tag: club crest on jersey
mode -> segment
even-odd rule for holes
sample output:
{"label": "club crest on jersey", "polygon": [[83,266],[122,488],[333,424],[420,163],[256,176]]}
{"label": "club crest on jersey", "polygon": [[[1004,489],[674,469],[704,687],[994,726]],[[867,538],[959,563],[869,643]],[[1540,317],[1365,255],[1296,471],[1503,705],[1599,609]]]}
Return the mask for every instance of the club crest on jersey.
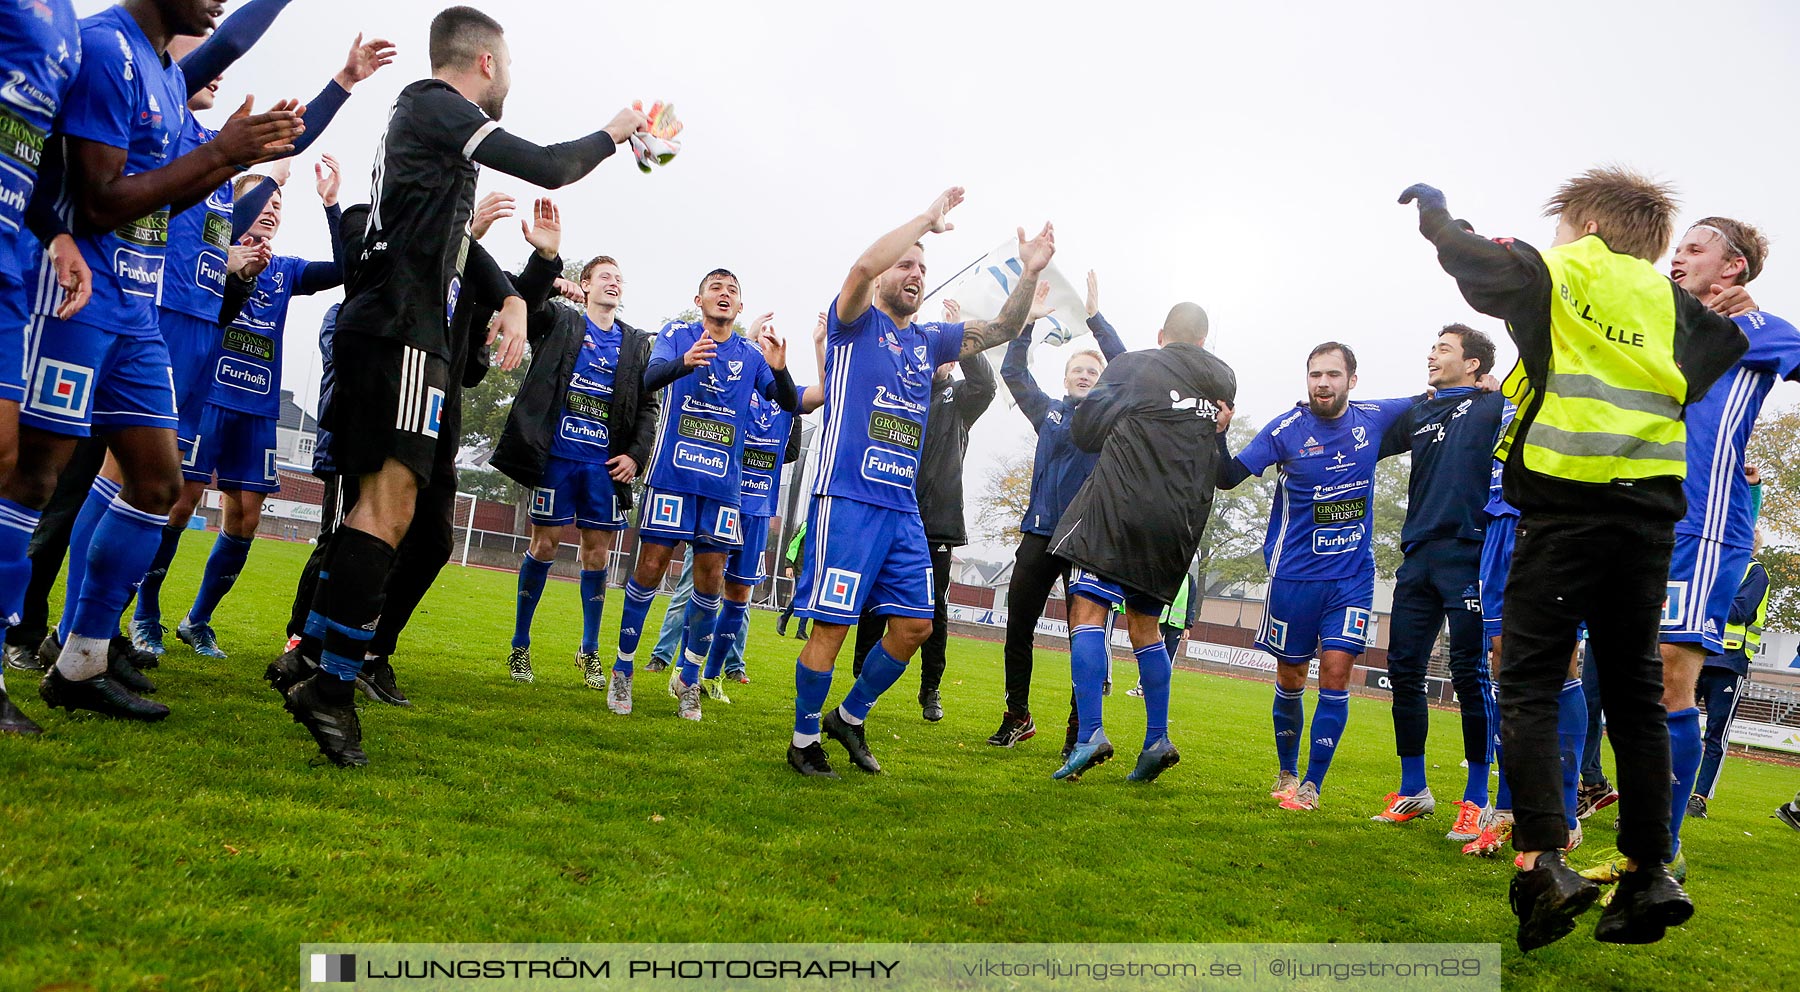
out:
{"label": "club crest on jersey", "polygon": [[1366,642],[1370,618],[1370,614],[1368,610],[1357,608],[1346,609],[1342,633],[1343,637],[1353,639],[1362,642]]}
{"label": "club crest on jersey", "polygon": [[40,360],[28,402],[28,407],[60,417],[86,419],[92,392],[93,370],[87,367],[46,358]]}
{"label": "club crest on jersey", "polygon": [[925,363],[927,359],[927,355],[928,351],[927,347],[923,345],[919,345],[914,347],[914,354],[917,361],[921,363]]}
{"label": "club crest on jersey", "polygon": [[671,494],[657,493],[652,501],[651,510],[651,521],[653,525],[665,527],[679,527],[682,515],[683,497]]}
{"label": "club crest on jersey", "polygon": [[534,516],[546,517],[554,515],[555,490],[551,488],[539,487],[533,490],[531,512]]}
{"label": "club crest on jersey", "polygon": [[727,361],[727,365],[729,372],[728,381],[736,381],[741,377],[744,365],[744,362],[740,360]]}
{"label": "club crest on jersey", "polygon": [[1687,581],[1672,581],[1668,583],[1661,625],[1680,627],[1684,623],[1688,585]]}
{"label": "club crest on jersey", "polygon": [[818,597],[819,604],[830,609],[846,612],[854,610],[862,577],[861,573],[835,568],[830,568],[826,570]]}
{"label": "club crest on jersey", "polygon": [[1360,425],[1354,427],[1352,433],[1355,444],[1355,450],[1363,450],[1369,443],[1367,435],[1367,431],[1366,427]]}

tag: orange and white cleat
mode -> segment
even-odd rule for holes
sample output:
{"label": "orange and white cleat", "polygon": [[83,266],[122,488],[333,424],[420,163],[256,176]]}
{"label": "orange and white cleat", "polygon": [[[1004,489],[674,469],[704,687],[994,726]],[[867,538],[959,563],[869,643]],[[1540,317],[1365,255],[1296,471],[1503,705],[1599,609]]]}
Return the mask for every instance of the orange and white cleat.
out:
{"label": "orange and white cleat", "polygon": [[1462,849],[1462,853],[1473,856],[1490,857],[1497,855],[1510,840],[1513,829],[1513,818],[1510,811],[1490,811],[1485,817],[1485,821],[1478,837],[1466,844]]}
{"label": "orange and white cleat", "polygon": [[1310,811],[1317,810],[1320,802],[1317,786],[1310,782],[1303,782],[1293,795],[1282,800],[1278,805],[1281,809]]}
{"label": "orange and white cleat", "polygon": [[1416,818],[1432,815],[1435,811],[1435,800],[1428,787],[1417,795],[1407,796],[1394,792],[1385,796],[1385,808],[1370,819],[1374,821],[1395,824],[1405,823]]}
{"label": "orange and white cleat", "polygon": [[1474,803],[1466,800],[1456,802],[1457,816],[1453,826],[1446,836],[1447,840],[1460,843],[1477,840],[1481,833],[1482,808]]}
{"label": "orange and white cleat", "polygon": [[1270,798],[1282,802],[1294,798],[1301,784],[1299,776],[1293,772],[1281,770],[1274,787],[1270,793]]}

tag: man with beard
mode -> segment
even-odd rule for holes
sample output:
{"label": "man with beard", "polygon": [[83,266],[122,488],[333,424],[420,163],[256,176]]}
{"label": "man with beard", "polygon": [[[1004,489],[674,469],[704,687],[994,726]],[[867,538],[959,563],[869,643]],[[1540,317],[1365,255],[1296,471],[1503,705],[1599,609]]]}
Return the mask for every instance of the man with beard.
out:
{"label": "man with beard", "polygon": [[[543,187],[559,188],[583,177],[648,121],[640,111],[622,109],[605,129],[563,144],[542,147],[508,133],[498,123],[510,85],[510,54],[499,23],[471,7],[451,7],[433,19],[428,44],[434,77],[407,85],[396,102],[377,155],[365,244],[339,314],[334,346],[337,383],[322,426],[334,432],[334,457],[342,474],[359,478],[356,504],[333,539],[314,596],[325,630],[320,671],[285,693],[289,711],[312,735],[325,757],[342,767],[367,764],[352,693],[374,636],[397,546],[411,525],[418,490],[430,480],[444,411],[453,347],[451,326],[470,248],[469,224],[479,169],[484,165]],[[503,368],[517,367],[525,345],[526,309],[522,297],[507,295],[494,324]]]}
{"label": "man with beard", "polygon": [[[1019,230],[1021,269],[1017,283],[994,320],[922,325],[913,321],[923,297],[926,268],[921,238],[952,229],[946,214],[963,200],[962,188],[947,189],[921,214],[880,238],[855,262],[828,314],[824,375],[825,407],[818,475],[808,521],[810,553],[798,587],[802,616],[814,620],[809,638],[796,663],[795,722],[786,760],[800,775],[836,778],[819,740],[823,732],[845,747],[857,768],[874,775],[882,770],[866,743],[865,720],[881,694],[897,682],[912,656],[931,633],[934,609],[930,555],[915,493],[935,368],[1012,340],[1024,327],[1040,275],[1055,251],[1051,225],[1029,242]],[[889,618],[886,637],[871,649],[853,688],[838,707],[825,712],[833,668],[846,635],[866,607]]]}
{"label": "man with beard", "polygon": [[[1416,403],[1413,398],[1350,402],[1358,371],[1355,353],[1346,345],[1331,340],[1314,347],[1307,360],[1307,401],[1269,422],[1236,459],[1230,456],[1223,431],[1219,435],[1219,487],[1230,489],[1275,465],[1279,473],[1263,550],[1270,580],[1265,616],[1254,644],[1278,660],[1273,719],[1279,771],[1271,797],[1286,809],[1313,810],[1348,719],[1348,682],[1355,660],[1366,648],[1374,588],[1372,496],[1383,436]],[[1305,724],[1304,697],[1309,664],[1317,651],[1319,659],[1319,698],[1314,712],[1307,775],[1298,775],[1299,750]],[[1434,804],[1421,780],[1414,796],[1389,795],[1389,811],[1404,819],[1431,812]]]}

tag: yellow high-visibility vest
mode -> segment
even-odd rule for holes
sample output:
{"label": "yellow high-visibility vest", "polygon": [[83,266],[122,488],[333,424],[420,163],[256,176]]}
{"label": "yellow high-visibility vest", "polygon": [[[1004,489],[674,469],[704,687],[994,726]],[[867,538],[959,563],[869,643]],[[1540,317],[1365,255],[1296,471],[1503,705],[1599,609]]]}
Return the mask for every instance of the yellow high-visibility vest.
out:
{"label": "yellow high-visibility vest", "polygon": [[[1686,475],[1684,408],[1689,386],[1674,357],[1675,301],[1670,280],[1642,259],[1612,252],[1599,237],[1591,235],[1541,253],[1552,277],[1551,352],[1546,383],[1532,382],[1522,360],[1508,376],[1503,390],[1521,411],[1497,446],[1496,457],[1509,462],[1516,455],[1524,467],[1542,475],[1578,482],[1599,483]],[[1528,421],[1522,444],[1516,435]]]}
{"label": "yellow high-visibility vest", "polygon": [[[1724,647],[1728,653],[1742,649],[1747,656],[1754,659],[1760,648],[1772,586],[1766,586],[1752,622],[1745,624],[1727,624],[1724,635]],[[1745,577],[1760,563],[1753,559],[1746,570]]]}

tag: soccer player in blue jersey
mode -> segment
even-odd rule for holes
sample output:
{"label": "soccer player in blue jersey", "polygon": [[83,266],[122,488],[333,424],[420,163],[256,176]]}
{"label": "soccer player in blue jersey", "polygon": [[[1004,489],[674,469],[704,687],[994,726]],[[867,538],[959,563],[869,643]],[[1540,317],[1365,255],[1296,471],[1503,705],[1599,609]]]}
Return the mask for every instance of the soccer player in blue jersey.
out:
{"label": "soccer player in blue jersey", "polygon": [[521,562],[514,634],[507,662],[512,680],[528,683],[535,679],[530,658],[530,627],[547,577],[567,528],[573,524],[578,534],[583,624],[576,661],[589,688],[605,691],[609,667],[599,651],[599,631],[611,554],[617,535],[625,529],[632,481],[649,461],[659,410],[657,394],[640,386],[653,346],[653,336],[618,319],[626,284],[616,259],[602,254],[586,262],[580,274],[584,311],[550,300],[535,307],[529,326],[534,362],[519,390],[492,464],[531,490],[531,545]]}
{"label": "soccer player in blue jersey", "polygon": [[658,334],[644,378],[645,390],[664,390],[663,417],[639,511],[640,554],[635,573],[627,582],[617,654],[608,689],[608,708],[622,715],[631,712],[634,660],[650,603],[677,544],[691,544],[695,550],[695,587],[684,618],[686,631],[681,662],[672,668],[669,689],[679,700],[678,715],[687,720],[701,720],[701,674],[709,656],[730,554],[743,546],[742,491],[746,429],[753,392],[787,410],[796,409],[799,398],[786,369],[785,343],[759,317],[747,338],[734,333],[733,324],[742,309],[740,282],[728,269],[714,269],[701,279],[695,300],[701,320],[671,322]]}
{"label": "soccer player in blue jersey", "polygon": [[[806,776],[835,777],[820,742],[821,732],[841,743],[861,770],[877,774],[881,768],[866,744],[864,721],[878,698],[900,678],[907,663],[931,633],[934,610],[930,556],[915,493],[935,368],[1015,339],[1026,323],[1040,274],[1054,253],[1054,233],[1049,224],[1029,242],[1020,230],[1022,272],[994,320],[950,324],[914,322],[925,292],[924,235],[951,230],[947,215],[965,196],[960,186],[939,195],[926,210],[879,239],[856,260],[827,315],[824,416],[818,475],[808,521],[810,552],[796,592],[813,627],[796,663],[796,713],[787,759],[792,768]],[[889,617],[886,637],[870,650],[855,684],[839,706],[825,712],[833,668],[845,637],[865,610]]]}
{"label": "soccer player in blue jersey", "polygon": [[[24,368],[27,291],[20,261],[28,240],[42,243],[53,261],[54,276],[66,292],[59,317],[71,317],[85,305],[92,277],[71,237],[47,210],[26,216],[54,120],[78,69],[81,55],[79,26],[69,0],[36,0],[0,5],[0,66],[11,82],[0,89],[0,125],[8,139],[0,143],[0,466],[10,470],[17,453],[19,408],[26,391]],[[0,600],[0,625],[18,624],[30,569],[25,553],[36,521],[29,508],[0,505],[0,566],[9,572],[0,582],[6,597]],[[0,671],[0,733],[36,734],[41,729],[20,711],[8,697]]]}
{"label": "soccer player in blue jersey", "polygon": [[[1776,380],[1800,381],[1800,331],[1784,319],[1752,309],[1732,317],[1749,341],[1749,351],[1685,412],[1687,473],[1682,486],[1687,512],[1677,524],[1662,625],[1663,701],[1667,716],[1674,784],[1670,808],[1671,872],[1679,881],[1687,875],[1680,834],[1705,749],[1695,692],[1706,657],[1724,654],[1723,635],[1738,586],[1748,568],[1755,539],[1750,488],[1745,474],[1746,450],[1759,413]],[[1716,215],[1696,222],[1679,241],[1670,263],[1670,278],[1715,310],[1734,311],[1733,299],[1746,299],[1743,288],[1762,272],[1769,242],[1753,225]],[[1616,881],[1625,869],[1625,857],[1611,851],[1583,875],[1602,882]]]}
{"label": "soccer player in blue jersey", "polygon": [[[287,316],[292,299],[336,288],[343,284],[343,248],[340,237],[341,215],[337,202],[341,178],[336,161],[328,154],[316,168],[316,188],[324,209],[334,254],[330,261],[313,261],[276,254],[257,278],[255,289],[241,313],[216,341],[205,363],[211,379],[194,439],[196,443],[182,467],[187,489],[202,488],[216,476],[224,497],[222,525],[192,606],[177,628],[177,636],[204,657],[225,658],[210,623],[214,610],[233,586],[249,554],[260,520],[264,497],[280,489],[276,465],[276,430],[279,413],[283,343]],[[271,244],[281,228],[283,201],[279,192],[270,198],[246,236]],[[241,191],[263,180],[247,175],[236,182]],[[161,624],[140,613],[136,634],[147,623]]]}
{"label": "soccer player in blue jersey", "polygon": [[[87,578],[79,586],[70,638],[39,692],[51,705],[147,720],[166,717],[167,707],[148,702],[107,678],[108,648],[126,600],[146,569],[179,488],[179,459],[174,446],[175,411],[168,356],[157,325],[156,306],[171,208],[192,206],[247,164],[289,153],[302,125],[291,103],[265,115],[234,117],[214,140],[185,155],[174,156],[190,90],[181,70],[165,53],[171,37],[209,31],[217,7],[202,0],[134,0],[82,20],[83,61],[59,121],[60,206],[64,220],[90,232],[77,239],[95,278],[94,303],[71,321],[55,317],[61,291],[35,293],[28,342],[28,387],[22,412],[18,466],[0,487],[0,505],[23,523],[36,520],[78,438],[100,429],[123,470],[121,492],[111,498],[86,552]],[[11,561],[0,562],[0,602],[10,602],[27,578]],[[37,252],[29,264],[47,268],[50,259]]]}
{"label": "soccer player in blue jersey", "polygon": [[[211,359],[221,338],[221,326],[236,318],[242,298],[226,295],[231,249],[244,237],[243,230],[263,215],[261,207],[285,182],[292,160],[275,163],[259,187],[234,181],[223,184],[198,205],[171,217],[164,277],[158,302],[158,323],[171,360],[178,414],[177,441],[185,470],[191,471],[201,418],[215,377]],[[189,475],[139,592],[131,633],[132,646],[153,656],[164,651],[159,596],[160,586],[204,487]],[[365,43],[359,34],[344,65],[306,107],[307,132],[294,141],[295,155],[304,152],[325,130],[356,85],[390,62],[396,53],[390,42],[379,39]],[[181,149],[188,150],[209,141],[217,132],[201,124],[194,115],[214,108],[222,76],[200,84],[188,101],[189,116],[180,134]],[[169,54],[181,60],[202,43],[197,39],[182,37],[171,42]],[[243,184],[250,195],[241,223],[234,223],[235,187]],[[259,268],[246,277],[254,284]]]}
{"label": "soccer player in blue jersey", "polygon": [[[808,388],[803,395],[800,411],[789,411],[753,392],[749,399],[749,408],[743,421],[744,441],[740,514],[742,544],[729,552],[725,564],[722,603],[700,683],[709,698],[730,703],[723,686],[727,676],[746,681],[741,642],[747,626],[746,614],[751,593],[766,577],[763,565],[771,520],[779,510],[780,479],[783,466],[797,457],[796,413],[808,412],[818,405],[821,390]],[[761,323],[762,333],[770,333],[769,324]],[[727,672],[726,664],[735,662],[736,670]]]}
{"label": "soccer player in blue jersey", "polygon": [[[1265,560],[1271,577],[1265,616],[1255,643],[1278,660],[1273,716],[1279,772],[1271,797],[1287,809],[1316,810],[1323,781],[1342,738],[1348,716],[1348,682],[1356,658],[1365,650],[1374,592],[1373,513],[1374,477],[1386,430],[1412,408],[1415,398],[1351,401],[1357,373],[1356,355],[1347,345],[1333,341],[1317,345],[1307,358],[1307,400],[1268,423],[1235,459],[1231,457],[1221,431],[1219,486],[1229,489],[1275,465],[1279,469],[1265,542]],[[1306,778],[1298,774],[1300,742],[1305,732],[1304,698],[1309,664],[1317,651],[1319,659],[1319,696],[1314,713]],[[1431,811],[1428,792],[1418,800],[1416,813]]]}

